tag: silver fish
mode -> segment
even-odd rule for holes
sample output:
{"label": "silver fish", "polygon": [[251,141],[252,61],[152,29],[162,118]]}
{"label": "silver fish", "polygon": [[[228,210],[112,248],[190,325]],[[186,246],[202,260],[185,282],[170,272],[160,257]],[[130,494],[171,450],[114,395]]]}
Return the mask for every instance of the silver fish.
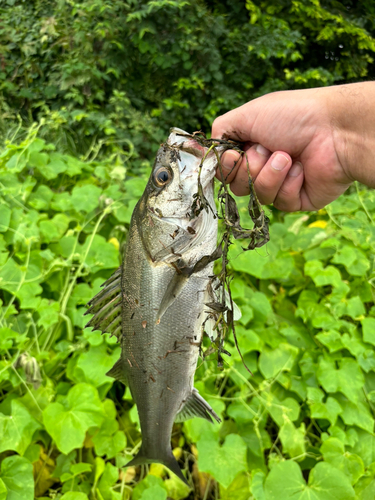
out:
{"label": "silver fish", "polygon": [[129,387],[138,411],[142,435],[142,444],[138,454],[127,466],[158,462],[166,466],[185,482],[185,478],[172,452],[171,437],[173,423],[196,417],[220,422],[220,418],[194,387],[194,378],[202,337],[202,325],[208,318],[205,304],[213,301],[211,281],[214,264],[206,258],[213,253],[217,244],[217,220],[211,210],[202,210],[198,216],[191,218],[192,195],[197,192],[199,170],[204,196],[211,207],[215,208],[213,182],[217,161],[214,151],[200,164],[208,149],[199,145],[192,136],[179,129],[172,129],[166,144],[160,146],[150,178],[143,194],[133,212],[122,265],[103,285],[103,290],[89,302],[90,309],[85,314],[95,314],[87,325],[105,332],[112,333],[120,338],[122,350],[121,357],[107,375],[121,381]]}

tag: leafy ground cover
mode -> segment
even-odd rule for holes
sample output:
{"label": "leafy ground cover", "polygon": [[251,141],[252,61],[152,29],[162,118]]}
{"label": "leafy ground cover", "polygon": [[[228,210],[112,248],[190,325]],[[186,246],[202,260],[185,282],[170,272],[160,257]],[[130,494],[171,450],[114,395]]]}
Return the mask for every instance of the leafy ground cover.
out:
{"label": "leafy ground cover", "polygon": [[[136,409],[127,390],[105,374],[120,354],[115,339],[85,328],[85,303],[95,294],[101,284],[117,267],[133,208],[144,187],[150,166],[144,162],[143,171],[135,177],[116,161],[83,161],[55,150],[55,146],[38,137],[38,127],[33,127],[21,142],[8,143],[0,155],[0,286],[1,290],[0,331],[0,497],[9,500],[31,500],[35,497],[68,500],[89,500],[215,498],[239,500],[307,499],[330,500],[369,499],[375,496],[375,439],[374,435],[375,365],[374,249],[375,245],[374,193],[359,186],[318,213],[283,214],[271,210],[271,241],[263,249],[244,253],[236,242],[231,248],[231,264],[234,275],[232,294],[243,312],[237,330],[241,350],[254,376],[247,373],[231,340],[226,347],[232,356],[226,358],[223,370],[219,371],[214,357],[201,362],[196,374],[197,387],[223,419],[221,426],[196,419],[175,426],[173,448],[195,490],[191,490],[159,465],[141,468],[122,468],[139,445],[140,435]],[[245,200],[240,201],[240,210],[245,217]]]}

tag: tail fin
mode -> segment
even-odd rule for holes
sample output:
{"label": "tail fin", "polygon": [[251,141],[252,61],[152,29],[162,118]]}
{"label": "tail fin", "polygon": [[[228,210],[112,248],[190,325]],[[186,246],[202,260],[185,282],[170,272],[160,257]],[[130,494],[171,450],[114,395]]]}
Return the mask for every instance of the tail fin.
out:
{"label": "tail fin", "polygon": [[147,454],[143,453],[142,446],[136,457],[126,464],[125,467],[143,465],[141,464],[157,463],[161,463],[173,472],[177,476],[188,486],[190,486],[183,474],[171,450],[167,454],[164,458],[153,458],[151,459],[147,457]]}

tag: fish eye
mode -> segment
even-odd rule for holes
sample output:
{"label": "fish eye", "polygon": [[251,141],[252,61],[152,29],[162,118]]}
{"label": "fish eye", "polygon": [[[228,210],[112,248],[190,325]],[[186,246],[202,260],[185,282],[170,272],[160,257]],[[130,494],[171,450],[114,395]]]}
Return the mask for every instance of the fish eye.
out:
{"label": "fish eye", "polygon": [[156,186],[160,187],[164,186],[169,183],[172,179],[172,172],[166,167],[160,167],[154,174],[154,181],[156,185]]}

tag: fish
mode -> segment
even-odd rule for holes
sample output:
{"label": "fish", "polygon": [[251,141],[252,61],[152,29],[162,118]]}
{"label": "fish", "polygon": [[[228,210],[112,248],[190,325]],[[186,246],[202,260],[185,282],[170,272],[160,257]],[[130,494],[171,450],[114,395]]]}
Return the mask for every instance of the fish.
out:
{"label": "fish", "polygon": [[[143,194],[134,209],[120,267],[102,286],[102,290],[90,301],[86,314],[94,314],[86,326],[116,335],[121,342],[121,356],[107,375],[128,386],[138,411],[142,437],[142,442],[138,454],[126,466],[159,463],[167,467],[183,481],[188,484],[172,452],[171,437],[173,423],[196,417],[220,423],[220,418],[193,385],[204,329],[209,330],[210,315],[206,305],[215,302],[212,285],[213,271],[213,255],[217,246],[218,219],[215,213],[214,182],[217,160],[215,153],[197,142],[194,137],[180,129],[172,128],[167,141],[158,150],[151,174]],[[197,191],[199,180],[208,208],[192,213],[193,196]]]}

